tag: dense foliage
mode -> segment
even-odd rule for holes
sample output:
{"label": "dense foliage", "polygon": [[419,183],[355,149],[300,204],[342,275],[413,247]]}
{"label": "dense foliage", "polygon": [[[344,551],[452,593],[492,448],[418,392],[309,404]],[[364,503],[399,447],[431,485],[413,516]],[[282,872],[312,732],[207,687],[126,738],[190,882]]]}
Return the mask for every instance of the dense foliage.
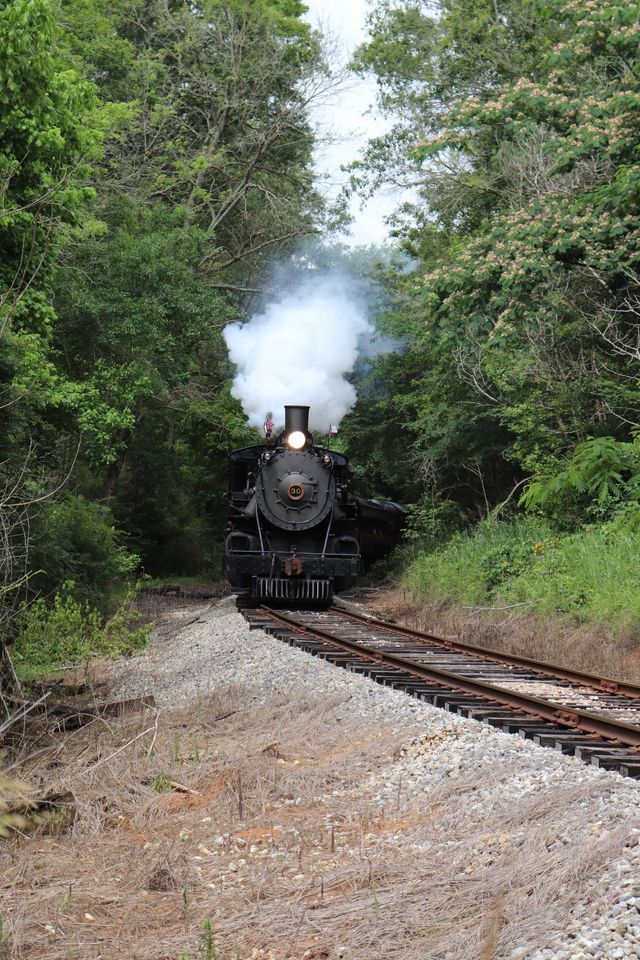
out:
{"label": "dense foliage", "polygon": [[[314,186],[309,109],[333,81],[298,0],[10,0],[0,10],[0,632],[6,634],[21,600],[35,602],[31,619],[22,611],[26,647],[46,649],[65,610],[97,631],[120,605],[136,573],[215,575],[223,525],[226,452],[252,437],[230,388],[222,328],[255,307],[271,263],[330,222]],[[470,522],[528,511],[545,545],[564,535],[570,554],[586,523],[621,562],[640,525],[640,170],[639,7],[620,0],[374,0],[368,41],[355,53],[353,69],[376,77],[381,107],[393,120],[388,134],[373,140],[352,173],[351,189],[367,191],[381,184],[411,185],[412,197],[394,217],[395,251],[379,266],[379,327],[393,347],[357,370],[360,400],[338,442],[351,456],[360,490],[415,504],[407,535],[417,545],[437,546],[453,534],[451,564]],[[517,522],[501,547],[478,530],[480,597],[498,597],[503,560],[512,580],[509,596],[522,597],[560,563],[556,546],[531,566],[532,550],[512,547],[523,533]],[[420,576],[438,582],[437,569],[426,558]]]}
{"label": "dense foliage", "polygon": [[[0,380],[0,606],[6,624],[11,602],[41,597],[33,615],[46,633],[65,604],[86,604],[108,615],[120,604],[132,577],[140,572],[214,574],[224,516],[223,491],[227,451],[250,437],[240,410],[229,394],[229,370],[221,330],[248,308],[274,254],[286,252],[300,237],[317,229],[322,206],[313,186],[309,105],[329,81],[317,38],[302,18],[305,7],[297,0],[202,0],[198,3],[128,0],[9,0],[0,11]],[[66,581],[74,584],[63,605],[59,592]],[[50,623],[42,603],[53,603]]]}
{"label": "dense foliage", "polygon": [[98,610],[87,602],[81,603],[74,598],[75,584],[68,580],[55,595],[51,604],[41,597],[29,604],[24,604],[19,613],[17,638],[12,650],[12,659],[19,674],[24,677],[86,660],[95,655],[126,656],[143,647],[147,641],[151,626],[138,626],[134,617],[122,608],[103,622]]}
{"label": "dense foliage", "polygon": [[418,554],[406,571],[406,584],[418,594],[440,602],[447,600],[467,608],[497,609],[509,618],[524,613],[534,613],[553,618],[559,616],[574,622],[607,623],[614,634],[635,639],[640,621],[640,573],[636,560],[640,546],[640,535],[635,531],[613,529],[608,525],[586,526],[575,532],[561,535],[542,519],[533,517],[506,522],[482,521],[472,530],[454,534],[447,543],[431,551]]}
{"label": "dense foliage", "polygon": [[395,230],[415,269],[389,272],[386,282],[394,305],[387,319],[389,328],[406,339],[405,355],[380,362],[376,403],[358,411],[358,417],[382,424],[380,433],[401,422],[404,473],[412,479],[412,499],[419,501],[423,533],[436,537],[469,518],[486,516],[503,501],[543,512],[565,530],[596,519],[636,523],[639,474],[635,433],[640,417],[638,334],[640,330],[639,5],[613,0],[597,4],[587,0],[442,0],[436,15],[428,2],[381,0],[370,15],[371,40],[356,53],[354,68],[376,74],[382,106],[396,121],[389,134],[374,141],[353,174],[354,186],[390,182],[414,185],[414,199],[398,217]]}

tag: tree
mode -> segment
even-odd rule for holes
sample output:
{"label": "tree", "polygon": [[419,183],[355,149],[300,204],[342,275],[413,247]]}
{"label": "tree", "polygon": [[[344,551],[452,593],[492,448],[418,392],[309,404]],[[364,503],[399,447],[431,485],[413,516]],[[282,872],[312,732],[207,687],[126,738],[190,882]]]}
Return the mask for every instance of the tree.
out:
{"label": "tree", "polygon": [[[420,243],[420,234],[437,220],[439,228],[439,247],[447,244],[449,236],[475,228],[486,214],[502,204],[500,177],[489,162],[491,143],[483,156],[478,142],[478,164],[454,153],[440,154],[436,160],[419,168],[415,161],[415,147],[420,142],[439,135],[447,126],[449,112],[457,102],[464,103],[469,97],[485,98],[518,76],[536,77],[544,54],[560,29],[553,19],[541,16],[541,5],[535,0],[446,0],[436,4],[429,0],[382,0],[375,5],[369,17],[370,40],[356,51],[352,66],[357,73],[374,73],[379,90],[378,105],[394,124],[388,133],[372,140],[362,160],[354,164],[354,186],[361,189],[391,183],[413,187],[419,200],[410,206],[401,237]],[[411,218],[417,219],[418,231],[405,229]]]}
{"label": "tree", "polygon": [[80,232],[92,192],[84,182],[91,164],[98,156],[107,113],[100,110],[93,84],[83,79],[61,59],[58,49],[59,35],[47,0],[11,0],[0,9],[0,61],[3,65],[0,92],[0,486],[0,623],[5,627],[10,611],[11,586],[21,582],[27,555],[27,507],[43,493],[42,488],[65,460],[47,447],[48,414],[63,402],[69,385],[57,371],[50,351],[56,317],[51,301],[51,287],[55,272],[55,256],[62,237]]}
{"label": "tree", "polygon": [[[55,316],[49,298],[56,248],[60,237],[79,226],[92,192],[82,185],[91,160],[97,157],[100,145],[100,118],[94,88],[62,63],[56,52],[57,32],[47,0],[13,0],[0,9],[0,55],[3,65],[3,82],[0,88],[0,270],[0,367],[4,388],[0,413],[4,437],[24,438],[31,410],[56,399],[59,386],[48,352]],[[12,408],[21,399],[18,412]]]}
{"label": "tree", "polygon": [[476,465],[489,506],[532,471],[548,472],[588,436],[611,436],[624,441],[639,418],[636,357],[638,147],[637,10],[616,0],[595,7],[586,0],[468,4],[467,0],[447,0],[436,20],[425,3],[379,3],[374,10],[372,40],[357,54],[356,68],[376,70],[383,106],[400,114],[398,124],[387,140],[374,142],[361,166],[366,177],[385,177],[385,161],[390,160],[392,179],[410,176],[420,186],[415,208],[396,229],[408,251],[422,261],[414,275],[395,278],[391,285],[412,304],[405,320],[409,351],[425,370],[409,384],[416,424],[414,445],[437,465],[438,484],[450,489],[450,474]]}
{"label": "tree", "polygon": [[91,35],[82,36],[83,13],[75,3],[63,3],[62,15],[77,37],[74,47],[90,75],[105,73],[104,96],[117,95],[132,105],[131,121],[111,144],[102,197],[125,195],[139,205],[163,204],[181,210],[185,226],[194,225],[206,231],[208,243],[199,265],[204,276],[224,288],[243,272],[254,271],[275,253],[290,248],[294,239],[313,230],[318,208],[311,168],[312,137],[308,120],[309,103],[324,94],[333,81],[322,60],[318,41],[301,18],[304,8],[297,0],[260,0],[207,0],[197,5],[181,2],[122,0],[114,7],[105,0],[98,0],[102,42],[95,51]]}
{"label": "tree", "polygon": [[[239,410],[228,395],[229,370],[221,332],[225,324],[242,316],[275,254],[289,251],[302,235],[313,232],[320,209],[311,171],[312,136],[307,117],[309,102],[333,82],[322,61],[318,40],[301,18],[304,7],[295,1],[208,0],[202,4],[99,0],[91,5],[61,2],[58,14],[68,30],[68,54],[97,84],[101,97],[119,99],[121,110],[95,181],[98,224],[93,235],[67,245],[60,256],[65,270],[56,289],[57,324],[55,341],[61,368],[74,387],[57,427],[64,433],[79,427],[84,438],[76,476],[85,495],[109,500],[117,520],[148,567],[159,573],[165,564],[204,563],[212,557],[213,524],[220,534],[225,504],[206,487],[220,482],[230,438],[239,438]],[[178,558],[175,544],[189,540]]]}
{"label": "tree", "polygon": [[435,324],[466,339],[477,352],[477,365],[499,396],[504,418],[521,439],[516,448],[520,461],[534,470],[545,455],[558,456],[591,433],[625,432],[625,423],[638,417],[638,399],[629,388],[635,374],[627,356],[610,351],[595,329],[600,315],[620,310],[632,295],[638,248],[637,196],[638,172],[636,161],[638,137],[637,23],[629,6],[614,1],[594,12],[589,4],[554,2],[545,13],[562,25],[565,36],[543,59],[538,83],[522,77],[504,86],[499,96],[471,99],[453,106],[442,133],[418,150],[421,157],[453,151],[476,158],[476,144],[495,143],[491,160],[502,173],[508,207],[496,213],[466,243],[456,260],[430,274],[424,286]]}

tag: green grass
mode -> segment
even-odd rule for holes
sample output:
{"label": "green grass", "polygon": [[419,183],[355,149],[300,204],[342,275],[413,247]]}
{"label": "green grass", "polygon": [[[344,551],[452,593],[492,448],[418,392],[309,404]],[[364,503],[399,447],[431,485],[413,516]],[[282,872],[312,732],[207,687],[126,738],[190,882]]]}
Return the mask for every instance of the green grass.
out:
{"label": "green grass", "polygon": [[522,609],[548,616],[563,616],[578,622],[609,622],[615,627],[640,625],[640,534],[616,531],[605,526],[588,528],[569,535],[557,535],[543,522],[532,518],[508,522],[484,521],[471,532],[454,536],[447,545],[433,552],[419,555],[409,566],[405,575],[405,584],[416,593],[430,599],[445,599],[462,605],[479,606],[502,606],[520,604]]}
{"label": "green grass", "polygon": [[530,570],[511,580],[502,591],[502,597],[508,602],[531,602],[537,611],[544,614],[567,614],[579,621],[609,621],[616,625],[640,624],[640,569],[638,562],[640,551],[640,535],[610,531],[597,527],[544,543]]}
{"label": "green grass", "polygon": [[462,604],[477,605],[490,602],[504,582],[531,566],[535,557],[535,545],[551,534],[545,524],[521,520],[508,523],[489,521],[478,524],[473,531],[455,534],[446,545],[432,552],[420,554],[410,565],[405,576],[406,586],[428,599],[445,599]]}

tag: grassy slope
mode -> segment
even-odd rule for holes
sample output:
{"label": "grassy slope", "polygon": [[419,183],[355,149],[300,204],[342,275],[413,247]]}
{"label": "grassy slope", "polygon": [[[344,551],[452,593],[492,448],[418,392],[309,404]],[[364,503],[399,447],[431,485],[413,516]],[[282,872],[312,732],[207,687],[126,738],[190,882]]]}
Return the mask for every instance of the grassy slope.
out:
{"label": "grassy slope", "polygon": [[640,534],[613,532],[603,527],[586,528],[572,535],[558,535],[542,522],[535,520],[518,520],[509,522],[484,521],[471,532],[454,536],[447,545],[433,552],[419,555],[407,568],[405,583],[412,591],[428,599],[446,599],[463,605],[478,606],[521,605],[523,610],[548,616],[564,615],[578,622],[610,622],[614,629],[640,626]]}

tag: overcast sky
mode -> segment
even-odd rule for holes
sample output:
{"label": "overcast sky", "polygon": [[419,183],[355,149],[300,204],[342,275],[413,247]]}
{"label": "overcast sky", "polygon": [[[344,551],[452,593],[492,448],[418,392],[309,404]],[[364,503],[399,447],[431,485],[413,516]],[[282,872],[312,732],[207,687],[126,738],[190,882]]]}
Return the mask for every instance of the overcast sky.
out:
{"label": "overcast sky", "polygon": [[[360,80],[354,77],[343,90],[337,91],[330,104],[319,111],[317,118],[321,128],[328,129],[338,138],[336,143],[320,148],[317,155],[317,168],[331,176],[333,193],[338,193],[339,186],[345,179],[339,168],[355,159],[359,156],[369,137],[380,134],[387,128],[387,123],[374,112],[368,112],[375,103],[376,91],[374,78]],[[369,6],[368,0],[304,0],[309,9],[308,18],[313,25],[328,30],[339,39],[344,61],[348,60],[355,47],[366,39],[366,16]],[[352,201],[351,212],[355,219],[348,242],[352,244],[364,244],[384,242],[388,232],[383,219],[399,203],[399,196],[386,192],[378,192],[362,209],[359,197]]]}

